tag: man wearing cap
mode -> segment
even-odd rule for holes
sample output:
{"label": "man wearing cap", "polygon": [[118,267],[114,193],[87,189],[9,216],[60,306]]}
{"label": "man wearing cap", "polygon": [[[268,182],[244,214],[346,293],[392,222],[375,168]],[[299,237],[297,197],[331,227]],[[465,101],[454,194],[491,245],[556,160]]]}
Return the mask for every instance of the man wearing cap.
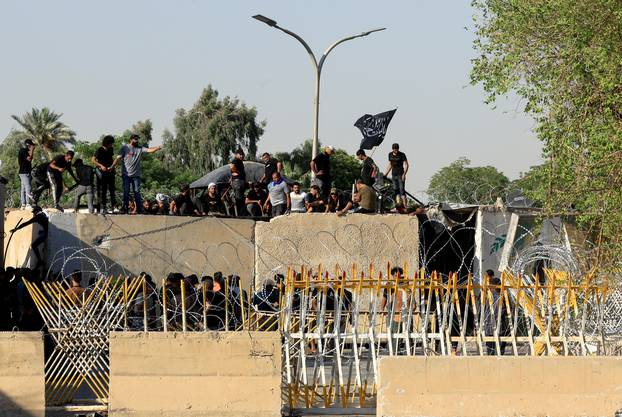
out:
{"label": "man wearing cap", "polygon": [[323,152],[319,153],[310,163],[310,167],[315,176],[315,183],[320,188],[322,197],[326,197],[329,193],[331,186],[331,164],[330,157],[334,152],[334,148],[331,146],[326,146]]}
{"label": "man wearing cap", "polygon": [[237,216],[242,216],[246,214],[245,201],[245,197],[244,193],[246,186],[246,178],[244,164],[244,151],[239,147],[235,152],[234,158],[232,160],[229,164],[231,172],[231,186],[234,194]]}
{"label": "man wearing cap", "polygon": [[151,153],[161,150],[162,146],[148,147],[143,147],[138,144],[139,138],[138,134],[132,134],[129,140],[129,144],[124,144],[121,149],[117,159],[122,161],[123,165],[122,171],[123,189],[123,205],[122,212],[127,214],[129,205],[130,187],[133,189],[135,200],[136,209],[139,213],[142,212],[142,202],[140,193],[141,177],[141,157],[144,152]]}
{"label": "man wearing cap", "polygon": [[21,147],[18,153],[19,176],[21,185],[20,190],[21,209],[30,208],[30,200],[34,201],[31,189],[31,181],[32,161],[36,144],[31,139],[27,139],[24,143],[24,147]]}
{"label": "man wearing cap", "polygon": [[389,163],[386,170],[385,175],[387,177],[389,172],[391,172],[394,191],[396,195],[396,203],[400,205],[405,205],[407,201],[406,199],[405,184],[406,175],[410,167],[405,154],[399,151],[399,144],[395,142],[392,146],[392,150],[388,156]]}

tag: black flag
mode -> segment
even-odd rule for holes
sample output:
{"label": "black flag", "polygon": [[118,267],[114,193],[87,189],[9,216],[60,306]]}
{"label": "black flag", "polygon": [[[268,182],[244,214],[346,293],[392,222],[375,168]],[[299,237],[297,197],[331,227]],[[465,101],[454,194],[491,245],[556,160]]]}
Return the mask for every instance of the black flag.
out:
{"label": "black flag", "polygon": [[393,116],[397,109],[373,115],[366,114],[358,119],[355,123],[354,126],[358,127],[363,135],[363,138],[360,145],[360,149],[364,149],[369,150],[376,146],[380,145],[383,141],[389,124]]}

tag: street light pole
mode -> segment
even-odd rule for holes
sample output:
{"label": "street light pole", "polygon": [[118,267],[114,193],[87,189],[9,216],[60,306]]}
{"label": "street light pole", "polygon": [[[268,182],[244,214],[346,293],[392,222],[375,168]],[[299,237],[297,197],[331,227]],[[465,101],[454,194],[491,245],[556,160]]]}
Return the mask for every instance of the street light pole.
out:
{"label": "street light pole", "polygon": [[[312,159],[316,157],[318,149],[319,125],[319,110],[320,88],[321,72],[326,58],[333,49],[340,44],[353,39],[366,36],[372,33],[384,30],[387,28],[379,28],[360,33],[360,34],[348,36],[337,41],[328,47],[318,61],[310,47],[300,36],[293,32],[277,25],[276,21],[261,15],[255,15],[253,18],[279,30],[296,39],[305,49],[309,55],[312,63],[315,75],[315,86],[314,109],[312,148]],[[312,171],[312,177],[316,176]]]}

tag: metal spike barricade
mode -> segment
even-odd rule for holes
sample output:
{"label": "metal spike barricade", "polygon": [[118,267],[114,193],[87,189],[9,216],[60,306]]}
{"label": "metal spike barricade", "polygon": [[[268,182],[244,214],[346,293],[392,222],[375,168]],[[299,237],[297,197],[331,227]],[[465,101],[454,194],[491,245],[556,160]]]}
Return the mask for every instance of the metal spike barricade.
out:
{"label": "metal spike barricade", "polygon": [[93,286],[83,291],[75,291],[58,282],[35,283],[24,281],[27,288],[45,322],[51,337],[55,345],[52,353],[45,363],[46,406],[70,404],[80,389],[85,385],[93,392],[98,402],[104,405],[108,403],[109,387],[109,331],[127,328],[128,307],[142,286],[143,279],[111,278],[100,278]]}
{"label": "metal spike barricade", "polygon": [[289,409],[310,408],[374,408],[375,404],[379,357],[389,355],[563,355],[606,354],[603,327],[603,309],[608,291],[607,284],[595,285],[593,275],[586,276],[580,283],[573,283],[567,273],[547,270],[545,283],[504,273],[496,285],[487,281],[477,285],[470,276],[461,281],[456,274],[445,276],[435,273],[427,275],[421,270],[410,276],[405,266],[402,273],[390,274],[390,267],[383,273],[376,273],[373,266],[361,271],[355,265],[348,272],[336,268],[330,275],[320,267],[315,271],[288,272],[285,291],[282,330],[284,337],[284,392]]}
{"label": "metal spike barricade", "polygon": [[159,288],[141,278],[102,278],[78,296],[59,282],[25,283],[45,321],[55,345],[52,355],[46,361],[46,405],[70,404],[81,387],[87,386],[103,405],[107,403],[109,390],[109,332],[120,330],[155,331],[264,331],[281,330],[283,337],[283,395],[286,408],[374,409],[379,357],[389,355],[577,355],[610,354],[613,349],[604,333],[608,287],[591,273],[576,282],[565,272],[546,270],[544,280],[504,273],[498,283],[476,283],[470,275],[461,280],[457,275],[426,274],[423,270],[410,274],[407,266],[393,275],[389,264],[385,271],[377,272],[372,265],[362,270],[355,265],[345,271],[336,266],[330,273],[320,266],[313,271],[303,268],[299,272],[289,268],[284,284],[264,283],[252,296],[238,287],[225,285],[221,292],[210,291],[204,286],[192,287],[185,282],[162,282]]}
{"label": "metal spike barricade", "polygon": [[177,331],[246,330],[277,331],[280,315],[279,311],[261,312],[252,306],[247,292],[239,289],[226,287],[221,297],[203,287],[196,289],[187,285],[171,284],[163,280],[160,289],[142,278],[120,277],[102,277],[94,284],[76,294],[66,283],[56,282],[36,283],[24,280],[25,285],[42,316],[54,345],[53,353],[45,362],[46,406],[71,404],[81,388],[89,388],[102,406],[108,403],[109,389],[109,332],[114,331]]}

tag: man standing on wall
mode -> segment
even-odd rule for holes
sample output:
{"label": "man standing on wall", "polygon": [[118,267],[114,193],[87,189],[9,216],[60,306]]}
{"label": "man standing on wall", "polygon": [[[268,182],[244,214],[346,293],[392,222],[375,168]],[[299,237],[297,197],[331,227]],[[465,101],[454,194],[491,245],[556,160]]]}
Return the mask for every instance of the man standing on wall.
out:
{"label": "man standing on wall", "polygon": [[19,165],[19,180],[21,184],[19,195],[22,210],[30,208],[30,200],[33,200],[32,193],[30,186],[30,173],[32,170],[32,160],[35,150],[35,143],[29,139],[24,140],[24,147],[20,149],[17,155],[17,162]]}
{"label": "man standing on wall", "polygon": [[362,161],[361,175],[361,179],[366,185],[371,186],[374,184],[376,176],[378,172],[378,168],[372,158],[366,155],[365,151],[363,149],[359,149],[356,153],[356,158]]}
{"label": "man standing on wall", "polygon": [[310,163],[310,167],[315,176],[315,183],[320,188],[322,197],[328,196],[331,186],[331,164],[330,157],[334,152],[334,148],[331,146],[326,146],[323,152],[319,153]]}
{"label": "man standing on wall", "polygon": [[91,214],[94,212],[93,197],[93,189],[94,171],[93,167],[84,164],[82,160],[78,158],[75,162],[74,165],[78,179],[78,186],[76,192],[74,204],[74,211],[78,213],[81,196],[86,194],[87,198],[87,203],[88,209]]}
{"label": "man standing on wall", "polygon": [[276,159],[272,157],[268,152],[263,153],[261,158],[264,164],[265,169],[264,170],[264,174],[260,181],[265,187],[269,184],[272,178],[272,174],[275,172],[281,173],[283,168],[283,164]]}
{"label": "man standing on wall", "polygon": [[31,189],[31,181],[32,161],[36,144],[32,140],[28,139],[24,143],[24,147],[20,148],[18,154],[19,176],[21,185],[20,192],[20,197],[21,209],[26,209],[30,208],[30,200],[34,201]]}
{"label": "man standing on wall", "polygon": [[238,148],[235,153],[234,158],[229,164],[231,172],[231,187],[234,193],[235,205],[237,213],[236,216],[243,216],[246,214],[245,201],[246,177],[244,165],[244,151],[240,148]]}
{"label": "man standing on wall", "polygon": [[136,209],[138,213],[142,212],[142,202],[140,193],[141,177],[141,157],[144,152],[151,153],[161,150],[162,146],[148,147],[138,145],[139,137],[136,133],[130,136],[129,144],[124,144],[121,149],[117,159],[121,159],[123,163],[122,175],[123,183],[123,204],[122,213],[126,214],[128,212],[130,192],[130,187],[132,187],[134,194]]}
{"label": "man standing on wall", "polygon": [[62,175],[66,169],[77,183],[78,181],[72,169],[72,162],[74,155],[74,151],[69,150],[63,155],[58,155],[52,160],[48,166],[47,173],[48,178],[52,192],[54,207],[58,210],[62,212],[64,211],[60,204],[60,199],[65,188]]}
{"label": "man standing on wall", "polygon": [[91,160],[96,167],[97,187],[97,192],[98,212],[102,213],[106,213],[107,192],[109,193],[111,206],[110,212],[113,212],[116,203],[115,188],[115,175],[114,168],[118,160],[114,158],[113,150],[114,138],[112,135],[106,135],[102,140],[102,146],[98,148]]}
{"label": "man standing on wall", "polygon": [[396,197],[396,204],[403,205],[405,206],[407,202],[406,198],[405,185],[406,174],[407,174],[409,168],[409,164],[405,154],[399,150],[399,144],[395,142],[392,146],[392,150],[388,156],[389,163],[384,176],[388,176],[388,173],[391,172],[393,186]]}
{"label": "man standing on wall", "polygon": [[268,186],[268,197],[264,205],[264,211],[267,211],[269,203],[272,205],[272,216],[274,217],[282,215],[289,211],[291,203],[290,198],[290,189],[285,181],[278,172],[274,172],[272,176],[273,181]]}

